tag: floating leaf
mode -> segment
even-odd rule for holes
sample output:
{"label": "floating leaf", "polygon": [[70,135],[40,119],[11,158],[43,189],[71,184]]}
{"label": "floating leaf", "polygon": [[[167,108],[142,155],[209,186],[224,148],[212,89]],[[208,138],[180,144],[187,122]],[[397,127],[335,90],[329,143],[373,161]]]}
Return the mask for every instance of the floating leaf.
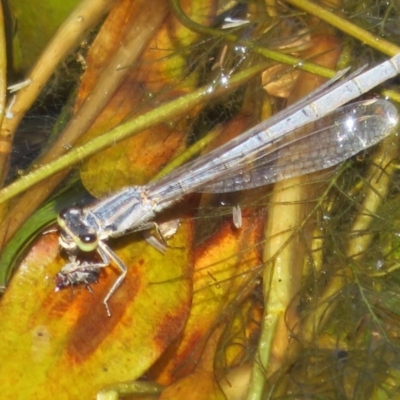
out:
{"label": "floating leaf", "polygon": [[25,398],[36,399],[47,399],[57,393],[57,399],[93,398],[100,389],[109,384],[140,377],[164,351],[183,329],[191,302],[191,254],[189,240],[191,236],[191,224],[185,223],[180,226],[178,234],[168,242],[172,247],[167,249],[165,256],[141,240],[134,241],[120,248],[118,254],[128,267],[128,273],[122,285],[111,298],[109,305],[112,315],[108,317],[102,301],[119,272],[112,267],[106,267],[102,272],[98,283],[92,284],[89,290],[83,286],[55,292],[54,276],[65,262],[59,255],[57,235],[51,233],[41,237],[16,273],[1,302],[0,309],[3,320],[0,330],[4,340],[0,349],[1,373],[11,377],[2,384],[2,398],[11,398],[17,393]]}

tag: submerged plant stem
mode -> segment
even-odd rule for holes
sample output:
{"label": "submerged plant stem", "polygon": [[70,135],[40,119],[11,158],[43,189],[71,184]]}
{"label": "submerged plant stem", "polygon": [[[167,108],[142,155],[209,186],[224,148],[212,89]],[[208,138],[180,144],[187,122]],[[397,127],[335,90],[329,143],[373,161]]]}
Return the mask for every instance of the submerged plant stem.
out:
{"label": "submerged plant stem", "polygon": [[244,46],[254,52],[274,61],[296,67],[302,70],[327,78],[331,78],[335,75],[335,71],[331,69],[323,67],[323,66],[293,57],[280,52],[274,51],[258,45],[254,41],[244,40],[233,34],[220,30],[204,26],[199,24],[187,17],[181,7],[179,0],[171,0],[170,2],[172,10],[181,23],[189,29],[199,33],[211,36],[220,37],[230,42]]}
{"label": "submerged plant stem", "polygon": [[[396,167],[390,165],[390,162],[397,157],[399,150],[399,144],[397,139],[395,142],[391,136],[383,142],[373,158],[373,163],[365,179],[364,196],[364,200],[360,207],[360,211],[355,220],[349,235],[349,241],[347,245],[346,257],[355,260],[361,260],[371,243],[373,236],[368,230],[379,208],[388,195],[390,182]],[[352,269],[348,266],[343,268],[342,272],[332,277],[319,300],[319,304],[315,311],[306,319],[301,329],[301,335],[305,341],[309,342],[314,340],[315,336],[324,326],[327,322],[334,309],[332,303],[338,296],[348,281],[353,281]]]}
{"label": "submerged plant stem", "polygon": [[[294,299],[296,293],[300,290],[304,264],[310,247],[313,227],[312,223],[316,208],[309,200],[315,198],[316,194],[319,199],[324,198],[308,176],[301,176],[276,183],[270,200],[268,216],[265,232],[266,241],[263,253],[263,259],[266,264],[263,276],[264,308],[263,320],[256,361],[253,369],[252,384],[250,388],[248,400],[258,400],[263,398],[264,385],[267,386],[266,381],[270,378],[282,367],[282,363],[287,359],[291,334],[299,324]],[[322,65],[335,66],[340,55],[339,51],[332,54],[324,52],[333,44],[339,42],[333,36],[330,41],[324,37],[314,36],[315,45],[310,52],[310,56],[315,56]],[[313,91],[322,83],[308,74],[301,73],[301,78],[293,89],[289,102],[294,102]],[[299,136],[307,134],[303,129],[298,132]],[[278,164],[285,161],[277,160]]]}
{"label": "submerged plant stem", "polygon": [[79,3],[79,4],[59,29],[55,36],[50,42],[26,79],[29,84],[19,91],[11,100],[8,110],[8,117],[3,121],[1,138],[3,142],[9,143],[9,152],[0,152],[0,182],[3,186],[8,168],[9,154],[13,137],[19,124],[26,113],[32,105],[55,70],[62,59],[76,47],[86,32],[98,22],[114,3],[112,0],[86,0]]}
{"label": "submerged plant stem", "polygon": [[308,0],[287,0],[288,3],[295,7],[305,11],[323,21],[347,34],[351,37],[355,38],[375,49],[390,56],[394,56],[400,52],[400,48],[392,43],[370,33],[364,29],[339,16],[338,13],[334,13],[319,5]]}

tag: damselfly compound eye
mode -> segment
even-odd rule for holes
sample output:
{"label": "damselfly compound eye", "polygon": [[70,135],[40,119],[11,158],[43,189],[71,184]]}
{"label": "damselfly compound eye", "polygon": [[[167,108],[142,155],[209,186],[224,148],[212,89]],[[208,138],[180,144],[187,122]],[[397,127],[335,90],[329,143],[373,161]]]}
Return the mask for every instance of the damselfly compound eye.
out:
{"label": "damselfly compound eye", "polygon": [[79,247],[81,251],[88,252],[90,252],[96,250],[98,245],[98,238],[96,234],[94,233],[84,233],[86,234],[81,234],[77,236],[78,243],[78,247]]}

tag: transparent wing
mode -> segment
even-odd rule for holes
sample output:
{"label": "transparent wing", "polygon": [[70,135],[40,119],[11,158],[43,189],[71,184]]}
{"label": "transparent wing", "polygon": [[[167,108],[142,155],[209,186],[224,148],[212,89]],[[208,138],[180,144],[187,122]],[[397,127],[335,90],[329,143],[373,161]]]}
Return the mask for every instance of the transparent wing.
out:
{"label": "transparent wing", "polygon": [[[272,118],[273,124],[267,120],[213,151],[179,168],[157,181],[146,186],[148,196],[157,203],[157,210],[161,210],[187,193],[197,191],[222,193],[254,188],[281,180],[328,168],[337,164],[377,143],[389,134],[398,121],[398,110],[387,100],[368,100],[339,108],[327,115],[311,123],[303,124],[295,124],[294,118],[301,117],[301,109],[295,116],[291,113],[279,113]],[[301,129],[289,129],[288,126],[301,126]]]}
{"label": "transparent wing", "polygon": [[253,188],[301,175],[325,169],[334,166],[377,143],[389,134],[397,121],[397,111],[392,104],[384,100],[376,100],[356,103],[339,109],[325,117],[290,133],[260,148],[258,152],[243,156],[241,160],[224,175],[211,180],[201,187],[199,191],[210,192],[228,192]]}

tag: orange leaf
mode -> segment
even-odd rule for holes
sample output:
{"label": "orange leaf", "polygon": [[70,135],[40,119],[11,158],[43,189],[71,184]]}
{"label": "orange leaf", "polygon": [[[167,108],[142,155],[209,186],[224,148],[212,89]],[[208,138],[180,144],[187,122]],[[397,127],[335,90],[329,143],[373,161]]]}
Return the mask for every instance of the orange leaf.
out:
{"label": "orange leaf", "polygon": [[261,258],[259,248],[255,245],[260,242],[261,227],[263,222],[257,212],[243,210],[243,224],[241,229],[234,228],[231,220],[226,221],[215,235],[208,240],[197,249],[195,254],[194,293],[192,308],[180,342],[167,352],[156,364],[152,369],[150,375],[163,385],[173,382],[191,372],[196,365],[212,329],[217,323],[230,316],[229,305],[239,297],[249,293],[254,286],[254,278],[260,270],[253,268],[261,264]]}
{"label": "orange leaf", "polygon": [[98,283],[91,286],[93,293],[82,286],[55,292],[54,276],[65,262],[58,254],[57,238],[55,234],[48,234],[40,238],[15,275],[0,304],[2,322],[0,330],[3,340],[0,350],[1,373],[8,378],[2,384],[2,398],[14,398],[16,393],[30,399],[49,399],[94,398],[97,392],[105,386],[119,381],[130,380],[140,377],[177,336],[184,327],[191,301],[191,259],[190,242],[192,229],[189,223],[183,223],[171,243],[164,256],[142,240],[132,242],[133,235],[124,239],[129,243],[116,251],[128,267],[128,274],[122,285],[111,298],[109,305],[112,315],[108,318],[102,301],[117,274],[113,267],[104,268]]}

